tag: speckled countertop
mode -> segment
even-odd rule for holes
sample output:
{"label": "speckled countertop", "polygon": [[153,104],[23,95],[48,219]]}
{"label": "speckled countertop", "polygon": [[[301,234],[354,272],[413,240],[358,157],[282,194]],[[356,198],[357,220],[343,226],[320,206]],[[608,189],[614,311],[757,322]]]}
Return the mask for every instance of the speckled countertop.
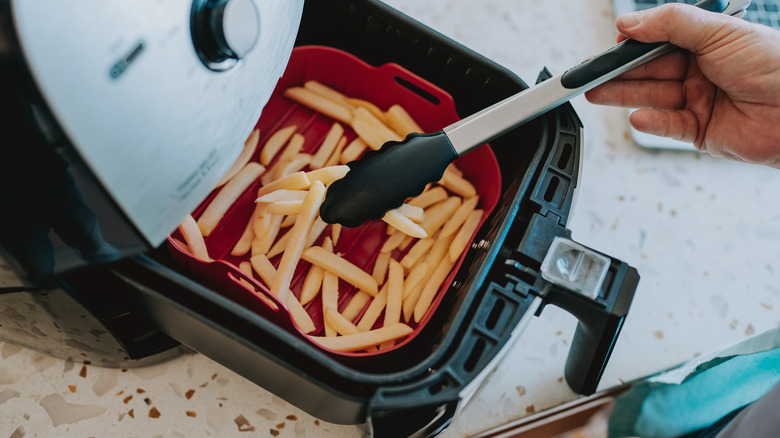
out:
{"label": "speckled countertop", "polygon": [[[575,240],[635,265],[642,276],[631,311],[602,380],[601,390],[651,374],[777,325],[780,320],[780,261],[780,171],[710,158],[694,152],[659,152],[640,148],[630,140],[625,110],[592,106],[580,97],[572,101],[585,126],[584,163],[575,215],[569,224]],[[0,437],[227,437],[274,436],[345,437],[363,435],[361,426],[336,426],[316,419],[199,354],[187,354],[156,366],[130,370],[108,369],[59,360],[7,344],[0,344]],[[610,0],[575,2],[568,0],[429,0],[391,0],[387,3],[508,68],[530,83],[544,65],[556,74],[614,43],[614,19]],[[577,320],[562,311],[550,307],[533,320],[497,370],[456,419],[445,437],[467,436],[576,398],[563,381],[563,367]]]}

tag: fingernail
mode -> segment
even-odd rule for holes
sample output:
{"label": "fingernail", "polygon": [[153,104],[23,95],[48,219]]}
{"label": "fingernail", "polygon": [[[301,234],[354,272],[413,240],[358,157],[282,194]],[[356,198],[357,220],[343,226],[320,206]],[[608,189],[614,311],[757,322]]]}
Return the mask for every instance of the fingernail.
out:
{"label": "fingernail", "polygon": [[625,30],[627,30],[635,27],[641,23],[641,12],[631,12],[633,13],[622,14],[618,19],[622,28]]}

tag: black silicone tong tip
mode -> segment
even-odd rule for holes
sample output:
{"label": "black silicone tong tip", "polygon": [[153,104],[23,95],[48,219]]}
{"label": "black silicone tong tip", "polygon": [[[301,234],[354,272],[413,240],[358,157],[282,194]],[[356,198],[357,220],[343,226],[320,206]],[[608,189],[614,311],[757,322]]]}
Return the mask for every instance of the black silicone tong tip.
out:
{"label": "black silicone tong tip", "polygon": [[348,163],[350,170],[345,177],[332,183],[329,187],[324,201],[320,208],[320,215],[325,222],[333,224],[338,223],[348,227],[356,227],[368,220],[377,220],[382,218],[388,210],[399,207],[406,199],[419,195],[428,183],[440,180],[446,167],[458,156],[447,137],[442,131],[431,134],[411,134],[402,142],[388,142],[379,150],[366,152],[359,160]]}

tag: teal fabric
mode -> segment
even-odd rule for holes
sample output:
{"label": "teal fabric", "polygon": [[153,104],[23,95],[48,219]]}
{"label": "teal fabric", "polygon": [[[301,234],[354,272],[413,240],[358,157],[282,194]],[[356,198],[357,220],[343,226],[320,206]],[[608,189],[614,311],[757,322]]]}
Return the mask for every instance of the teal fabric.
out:
{"label": "teal fabric", "polygon": [[609,437],[631,437],[636,436],[646,438],[677,437],[707,427],[734,410],[746,405],[761,397],[780,381],[780,349],[776,348],[766,351],[729,357],[720,357],[699,366],[680,383],[676,384],[647,381],[635,384],[628,392],[618,398],[610,416]]}

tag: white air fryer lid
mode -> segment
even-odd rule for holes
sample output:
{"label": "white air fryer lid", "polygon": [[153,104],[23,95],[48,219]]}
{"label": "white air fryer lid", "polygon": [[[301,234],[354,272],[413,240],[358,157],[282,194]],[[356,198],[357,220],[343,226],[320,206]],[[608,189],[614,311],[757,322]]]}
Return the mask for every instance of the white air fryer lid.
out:
{"label": "white air fryer lid", "polygon": [[37,87],[61,128],[97,178],[151,246],[157,246],[207,195],[236,158],[284,70],[294,43],[302,12],[303,0],[134,0],[83,0],[75,3],[52,0],[13,0],[10,5],[21,51]]}

